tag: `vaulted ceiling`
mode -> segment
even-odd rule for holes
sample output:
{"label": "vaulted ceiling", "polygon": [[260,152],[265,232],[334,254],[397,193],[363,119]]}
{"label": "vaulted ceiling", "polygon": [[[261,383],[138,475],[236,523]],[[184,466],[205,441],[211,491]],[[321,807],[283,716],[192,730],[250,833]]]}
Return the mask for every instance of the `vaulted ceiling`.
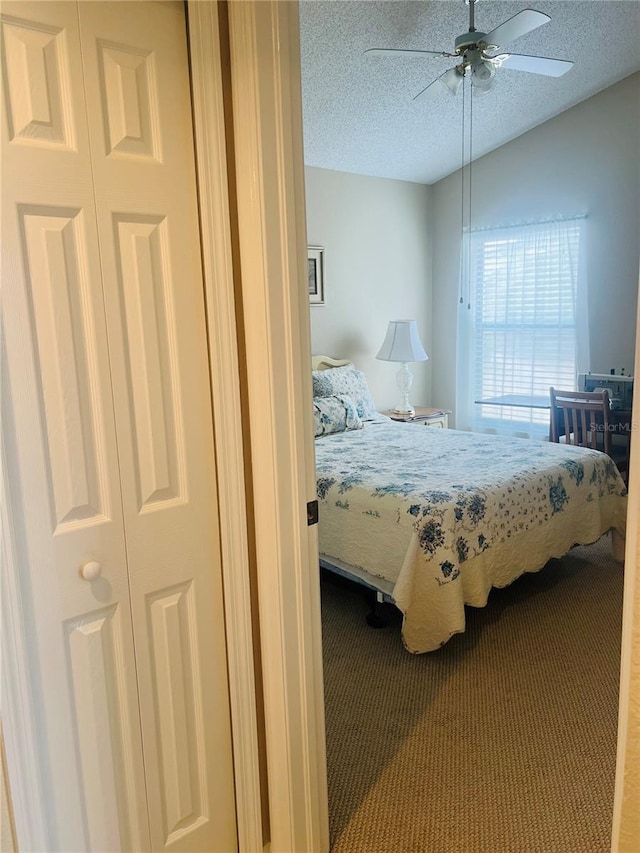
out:
{"label": "vaulted ceiling", "polygon": [[[454,96],[440,83],[435,98],[423,101],[412,99],[433,79],[455,64],[454,59],[438,57],[399,58],[364,55],[369,47],[390,47],[453,52],[455,37],[468,31],[469,6],[462,0],[300,0],[300,16],[305,158],[306,164],[335,170],[432,184],[461,166],[462,91]],[[555,78],[501,68],[493,91],[473,99],[473,157],[481,156],[640,69],[640,0],[535,0],[532,7],[550,16],[552,20],[510,44],[500,46],[519,53],[573,60],[575,66],[562,77]],[[509,0],[479,0],[474,8],[476,29],[487,32],[522,10],[528,3]],[[640,93],[628,109],[640,110]],[[466,98],[467,124],[470,100]]]}

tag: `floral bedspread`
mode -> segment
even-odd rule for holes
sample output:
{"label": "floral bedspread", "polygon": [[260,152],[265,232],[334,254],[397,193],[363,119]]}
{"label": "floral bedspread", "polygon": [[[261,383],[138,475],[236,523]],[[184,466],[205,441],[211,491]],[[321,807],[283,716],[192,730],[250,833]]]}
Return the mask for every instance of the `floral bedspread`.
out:
{"label": "floral bedspread", "polygon": [[590,544],[611,528],[625,535],[626,489],[614,464],[606,455],[582,448],[384,421],[365,425],[363,429],[317,438],[316,461],[320,553],[326,561],[361,568],[371,575],[392,581],[394,601],[404,614],[403,641],[410,652],[424,652],[438,648],[454,633],[464,631],[464,605],[485,606],[491,586],[504,587],[524,572],[540,570],[550,558],[562,556],[575,544]]}

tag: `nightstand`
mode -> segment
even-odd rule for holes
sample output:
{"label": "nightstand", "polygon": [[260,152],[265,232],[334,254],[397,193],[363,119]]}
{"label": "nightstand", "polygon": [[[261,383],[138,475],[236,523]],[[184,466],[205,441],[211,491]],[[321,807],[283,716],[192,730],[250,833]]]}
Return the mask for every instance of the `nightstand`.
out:
{"label": "nightstand", "polygon": [[408,416],[397,413],[392,410],[388,410],[382,413],[394,420],[406,423],[419,424],[432,427],[443,428],[448,428],[448,417],[450,411],[425,407],[416,406],[414,416]]}

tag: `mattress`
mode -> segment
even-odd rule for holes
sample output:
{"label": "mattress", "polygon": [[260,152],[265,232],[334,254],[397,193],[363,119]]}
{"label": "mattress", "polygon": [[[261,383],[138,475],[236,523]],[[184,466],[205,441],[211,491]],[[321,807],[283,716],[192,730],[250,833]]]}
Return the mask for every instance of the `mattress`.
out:
{"label": "mattress", "polygon": [[366,423],[364,428],[316,438],[316,472],[319,507],[319,546],[322,565],[350,566],[372,578],[385,579],[382,589],[392,588],[393,603],[404,613],[402,638],[406,648],[415,654],[437,649],[454,634],[464,630],[466,605],[484,607],[491,587],[504,587],[524,572],[540,570],[551,558],[563,556],[574,544],[590,544],[612,529],[625,536],[626,488],[612,460],[603,453],[578,447],[384,421]]}

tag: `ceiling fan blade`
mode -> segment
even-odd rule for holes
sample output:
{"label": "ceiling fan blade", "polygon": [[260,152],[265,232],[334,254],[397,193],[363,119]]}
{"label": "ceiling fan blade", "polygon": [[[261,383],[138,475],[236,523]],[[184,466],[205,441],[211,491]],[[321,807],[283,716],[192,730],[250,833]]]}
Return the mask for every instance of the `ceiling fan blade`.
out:
{"label": "ceiling fan blade", "polygon": [[527,9],[520,12],[497,27],[485,36],[483,40],[486,44],[496,47],[509,43],[535,29],[551,20],[549,16],[543,13],[531,9]]}
{"label": "ceiling fan blade", "polygon": [[369,55],[405,57],[416,57],[433,55],[443,57],[453,57],[456,55],[442,51],[419,50],[407,49],[381,48],[372,48],[364,51],[364,53]]}
{"label": "ceiling fan blade", "polygon": [[571,69],[574,63],[570,61],[536,56],[512,54],[506,54],[504,59],[497,57],[493,57],[499,59],[498,63],[501,68],[505,68],[553,77],[557,77],[561,76]]}
{"label": "ceiling fan blade", "polygon": [[455,95],[462,83],[464,75],[457,70],[457,66],[446,71],[430,83],[413,98],[414,101],[418,100],[425,101],[435,96],[442,91],[440,87],[435,84],[442,83],[448,90],[451,94]]}

